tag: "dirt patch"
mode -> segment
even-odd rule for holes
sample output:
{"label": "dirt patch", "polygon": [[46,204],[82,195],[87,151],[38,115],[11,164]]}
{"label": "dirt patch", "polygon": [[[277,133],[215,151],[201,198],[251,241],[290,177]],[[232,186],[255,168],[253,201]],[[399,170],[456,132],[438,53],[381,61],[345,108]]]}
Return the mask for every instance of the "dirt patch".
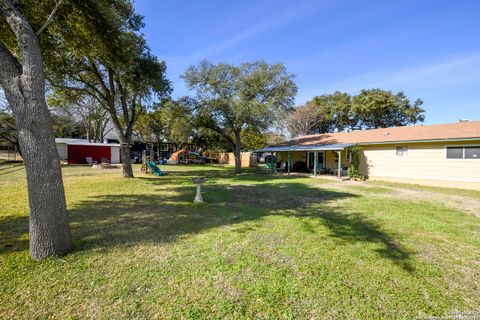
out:
{"label": "dirt patch", "polygon": [[362,182],[357,182],[345,181],[330,184],[325,186],[318,186],[321,187],[330,188],[347,191],[359,195],[365,195],[374,193],[383,197],[392,197],[413,200],[426,200],[443,204],[448,207],[462,211],[480,218],[480,199],[473,198],[468,196],[452,195],[430,191],[418,190],[399,187],[394,187],[377,184],[373,186]]}
{"label": "dirt patch", "polygon": [[454,195],[449,195],[432,192],[428,191],[416,190],[401,188],[392,188],[395,192],[395,197],[401,197],[410,199],[421,200],[429,200],[429,201],[441,203],[449,207],[463,211],[473,215],[480,218],[480,199],[477,199],[469,197]]}

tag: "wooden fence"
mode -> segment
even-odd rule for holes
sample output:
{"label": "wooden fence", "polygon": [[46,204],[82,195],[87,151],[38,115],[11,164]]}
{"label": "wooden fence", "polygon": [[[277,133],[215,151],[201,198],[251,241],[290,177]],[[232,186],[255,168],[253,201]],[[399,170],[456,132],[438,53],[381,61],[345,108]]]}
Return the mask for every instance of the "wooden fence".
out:
{"label": "wooden fence", "polygon": [[[226,153],[210,151],[207,156],[213,158],[217,159],[220,164],[236,165],[235,164],[235,158],[233,153]],[[256,165],[256,157],[255,153],[249,152],[242,152],[241,155],[241,167],[255,167]]]}

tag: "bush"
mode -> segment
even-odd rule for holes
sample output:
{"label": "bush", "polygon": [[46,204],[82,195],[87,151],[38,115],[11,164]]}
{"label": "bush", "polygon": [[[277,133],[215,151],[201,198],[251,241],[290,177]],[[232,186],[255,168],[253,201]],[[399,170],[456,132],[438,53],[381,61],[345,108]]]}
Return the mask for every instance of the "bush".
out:
{"label": "bush", "polygon": [[353,145],[355,146],[350,147],[350,166],[348,170],[349,177],[353,179],[362,179],[364,178],[360,171],[360,164],[359,153],[361,149],[358,145]]}

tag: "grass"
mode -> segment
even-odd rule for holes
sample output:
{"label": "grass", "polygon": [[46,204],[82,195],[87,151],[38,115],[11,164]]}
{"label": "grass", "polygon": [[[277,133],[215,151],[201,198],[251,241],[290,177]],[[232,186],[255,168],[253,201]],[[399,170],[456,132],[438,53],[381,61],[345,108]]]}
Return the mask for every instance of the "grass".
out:
{"label": "grass", "polygon": [[[218,166],[162,166],[168,173],[166,177],[144,176],[136,166],[137,179],[121,179],[119,170],[93,170],[87,167],[63,167],[74,248],[66,257],[35,262],[28,258],[28,208],[23,166],[0,166],[0,318],[80,318],[198,319],[207,318],[310,318],[407,319],[478,310],[480,303],[480,219],[457,208],[424,199],[408,199],[396,196],[390,187],[341,184],[327,180],[248,173],[235,176],[230,168]],[[210,178],[203,188],[204,204],[192,204],[195,188],[189,180],[197,175]]]}
{"label": "grass", "polygon": [[458,195],[477,198],[480,198],[480,191],[476,190],[471,190],[454,188],[450,188],[442,187],[440,188],[432,186],[420,185],[416,184],[402,183],[382,181],[369,181],[368,183],[374,186],[378,185],[395,188],[401,187],[400,188],[418,191],[432,191],[439,194],[454,195]]}

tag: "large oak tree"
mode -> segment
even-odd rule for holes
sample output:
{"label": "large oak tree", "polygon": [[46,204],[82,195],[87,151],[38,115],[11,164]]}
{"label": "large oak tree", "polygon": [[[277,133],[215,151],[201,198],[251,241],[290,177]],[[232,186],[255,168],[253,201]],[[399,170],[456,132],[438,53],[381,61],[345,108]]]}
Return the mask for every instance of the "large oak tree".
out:
{"label": "large oak tree", "polygon": [[316,96],[303,105],[296,108],[291,112],[288,121],[288,130],[292,136],[297,136],[355,129],[366,129],[396,126],[403,126],[424,121],[424,111],[421,107],[422,103],[422,99],[417,99],[412,103],[402,91],[395,94],[390,91],[379,89],[364,89],[357,95],[353,97],[346,93],[338,92]]}
{"label": "large oak tree", "polygon": [[45,89],[44,66],[41,47],[37,35],[46,25],[42,26],[38,31],[34,29],[18,7],[10,0],[0,0],[0,11],[4,20],[0,21],[2,40],[0,44],[0,60],[2,64],[0,70],[0,84],[15,116],[19,143],[26,168],[28,193],[30,212],[29,220],[30,252],[31,257],[35,259],[61,255],[70,248],[72,242],[68,225],[66,210],[66,204],[59,159],[55,145],[51,118],[45,99]]}
{"label": "large oak tree", "polygon": [[[93,27],[85,25],[82,31],[70,37],[65,49],[53,52],[49,56],[49,60],[57,66],[49,75],[49,80],[54,88],[66,91],[79,92],[95,99],[103,109],[107,111],[114,127],[121,145],[122,164],[124,177],[134,177],[130,157],[130,147],[134,131],[134,126],[140,115],[153,100],[163,98],[169,94],[171,90],[170,82],[165,78],[166,66],[164,62],[158,60],[150,51],[143,36],[140,32],[143,26],[142,17],[136,14],[130,1],[115,0],[112,5],[105,7],[97,6],[98,10],[93,10],[89,7],[81,10],[88,10],[89,15],[95,17],[95,23]],[[83,20],[91,17],[80,15],[75,22],[82,24]],[[102,30],[108,30],[107,34]],[[88,47],[84,46],[88,42]]]}
{"label": "large oak tree", "polygon": [[241,131],[251,126],[262,130],[266,130],[293,105],[297,87],[293,80],[293,75],[287,71],[283,64],[271,64],[261,61],[250,63],[244,63],[239,66],[224,63],[214,64],[203,60],[199,65],[190,67],[183,76],[189,89],[195,90],[198,103],[193,110],[197,118],[197,123],[216,132],[229,142],[235,157],[235,173],[241,173],[241,152],[242,148]]}

